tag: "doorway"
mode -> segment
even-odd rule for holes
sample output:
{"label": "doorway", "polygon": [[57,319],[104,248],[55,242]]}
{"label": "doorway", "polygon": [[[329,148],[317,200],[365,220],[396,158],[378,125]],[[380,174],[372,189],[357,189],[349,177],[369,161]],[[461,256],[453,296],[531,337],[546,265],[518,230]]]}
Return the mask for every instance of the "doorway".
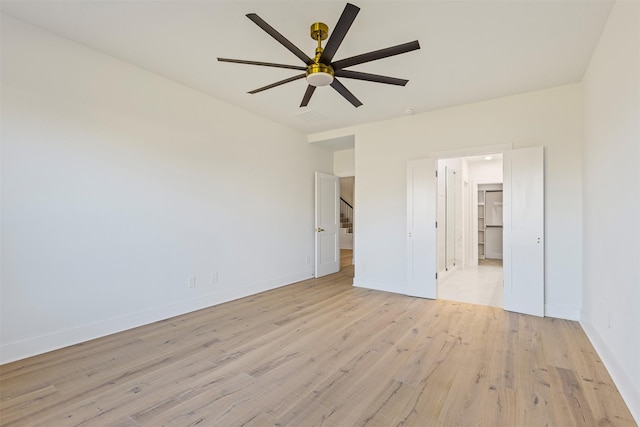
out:
{"label": "doorway", "polygon": [[[503,241],[504,250],[503,271],[504,282],[503,293],[503,309],[510,311],[544,317],[544,147],[528,147],[519,149],[505,148],[475,150],[472,154],[502,152],[503,160],[504,230]],[[452,157],[451,152],[434,153],[428,158],[407,161],[407,278],[406,293],[412,296],[436,299],[438,292],[436,220],[437,200],[437,159],[446,159],[468,154],[458,149]],[[474,262],[472,258],[466,261]]]}
{"label": "doorway", "polygon": [[355,176],[344,176],[340,178],[340,241],[341,267],[352,266],[354,262],[353,256],[355,229],[355,217],[354,213],[355,201]]}
{"label": "doorway", "polygon": [[437,163],[437,266],[438,270],[437,291],[437,298],[476,304],[503,307],[502,224],[502,153],[444,159],[439,159]]}
{"label": "doorway", "polygon": [[340,249],[353,250],[354,234],[355,227],[354,220],[354,199],[355,177],[352,176],[348,177],[339,177],[340,185]]}

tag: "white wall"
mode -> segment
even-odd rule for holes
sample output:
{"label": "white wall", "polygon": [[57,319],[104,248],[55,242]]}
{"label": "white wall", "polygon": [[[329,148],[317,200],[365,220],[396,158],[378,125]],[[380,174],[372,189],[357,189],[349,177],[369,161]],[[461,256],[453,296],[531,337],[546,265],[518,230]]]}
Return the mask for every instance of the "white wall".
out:
{"label": "white wall", "polygon": [[350,149],[346,150],[340,150],[333,153],[334,168],[333,172],[334,176],[345,177],[355,176],[355,149]]}
{"label": "white wall", "polygon": [[617,1],[614,7],[584,79],[584,193],[584,262],[583,309],[581,322],[638,422],[640,417],[640,2]]}
{"label": "white wall", "polygon": [[[581,171],[582,109],[581,86],[577,84],[468,105],[346,129],[345,132],[355,133],[356,167],[356,219],[358,226],[356,237],[356,276],[354,282],[359,286],[401,293],[406,293],[406,164],[407,160],[425,158],[433,153],[467,148],[511,144],[516,148],[535,146],[545,146],[546,273],[546,315],[578,320],[581,301]],[[316,138],[336,136],[336,131],[324,135],[316,134]]]}
{"label": "white wall", "polygon": [[[332,153],[309,145],[306,136],[80,45],[65,40],[5,16],[2,21],[2,208],[1,359],[6,362],[311,277],[313,268],[306,260],[313,257],[313,171],[332,172]],[[189,276],[196,276],[196,288],[187,288]],[[212,283],[211,274],[217,273],[218,283]]]}
{"label": "white wall", "polygon": [[493,159],[491,160],[485,160],[468,162],[468,174],[469,180],[478,183],[503,183],[503,166],[502,159]]}

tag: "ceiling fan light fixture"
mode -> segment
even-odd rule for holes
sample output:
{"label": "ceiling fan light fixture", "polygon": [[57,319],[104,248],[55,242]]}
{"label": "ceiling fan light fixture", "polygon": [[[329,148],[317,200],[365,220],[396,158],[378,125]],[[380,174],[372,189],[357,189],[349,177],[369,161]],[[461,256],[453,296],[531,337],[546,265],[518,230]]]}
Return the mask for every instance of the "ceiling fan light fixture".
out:
{"label": "ceiling fan light fixture", "polygon": [[306,78],[309,85],[317,87],[330,85],[333,81],[334,77],[334,71],[332,67],[327,65],[314,63],[308,66],[306,73]]}

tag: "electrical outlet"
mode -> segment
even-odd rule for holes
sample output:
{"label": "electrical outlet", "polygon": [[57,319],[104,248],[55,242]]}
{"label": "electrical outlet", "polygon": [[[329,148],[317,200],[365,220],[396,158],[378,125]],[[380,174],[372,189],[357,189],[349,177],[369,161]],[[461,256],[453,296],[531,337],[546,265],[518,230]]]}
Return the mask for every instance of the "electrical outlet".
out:
{"label": "electrical outlet", "polygon": [[188,279],[188,288],[195,288],[196,286],[196,276],[190,276]]}
{"label": "electrical outlet", "polygon": [[211,283],[214,284],[218,283],[218,272],[215,272],[211,273]]}

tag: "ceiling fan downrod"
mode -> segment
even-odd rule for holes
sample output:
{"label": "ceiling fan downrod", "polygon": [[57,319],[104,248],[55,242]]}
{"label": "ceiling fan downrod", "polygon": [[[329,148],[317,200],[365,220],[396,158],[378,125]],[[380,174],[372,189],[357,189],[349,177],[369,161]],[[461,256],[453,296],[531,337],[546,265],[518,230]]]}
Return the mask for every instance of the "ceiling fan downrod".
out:
{"label": "ceiling fan downrod", "polygon": [[321,22],[316,22],[310,26],[310,34],[312,39],[317,40],[318,45],[315,51],[315,56],[313,64],[308,65],[306,72],[306,78],[309,85],[317,87],[330,85],[333,81],[334,77],[334,70],[330,65],[322,64],[319,59],[324,51],[320,42],[328,38],[328,26]]}

